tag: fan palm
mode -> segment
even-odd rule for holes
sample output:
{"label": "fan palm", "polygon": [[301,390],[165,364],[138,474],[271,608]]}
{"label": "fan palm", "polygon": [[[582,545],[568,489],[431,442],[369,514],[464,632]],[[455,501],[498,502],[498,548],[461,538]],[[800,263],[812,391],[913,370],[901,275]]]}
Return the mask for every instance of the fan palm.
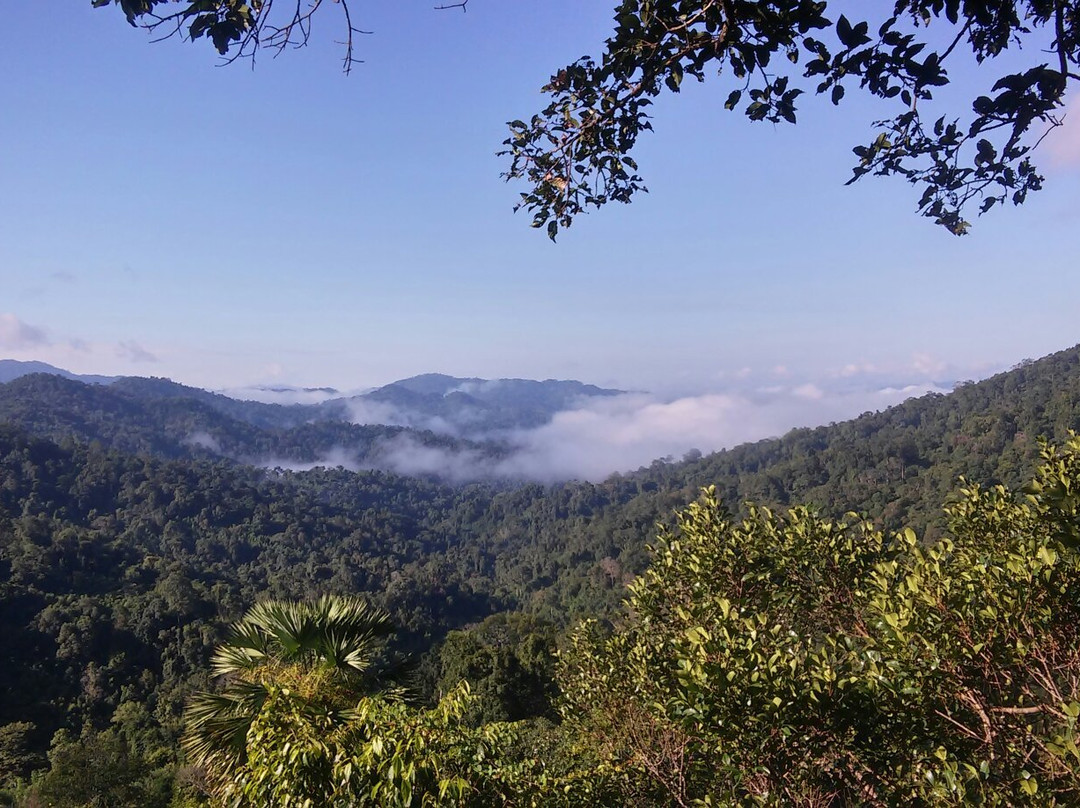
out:
{"label": "fan palm", "polygon": [[182,743],[190,761],[207,769],[212,774],[226,774],[245,761],[248,732],[266,702],[271,684],[290,681],[312,683],[320,690],[307,702],[324,722],[345,722],[357,698],[393,687],[395,670],[383,662],[386,640],[393,630],[388,614],[357,597],[326,596],[313,603],[296,601],[265,601],[254,606],[233,626],[228,640],[216,649],[212,662],[213,675],[227,679],[220,693],[198,693],[190,700],[185,715],[186,728]]}

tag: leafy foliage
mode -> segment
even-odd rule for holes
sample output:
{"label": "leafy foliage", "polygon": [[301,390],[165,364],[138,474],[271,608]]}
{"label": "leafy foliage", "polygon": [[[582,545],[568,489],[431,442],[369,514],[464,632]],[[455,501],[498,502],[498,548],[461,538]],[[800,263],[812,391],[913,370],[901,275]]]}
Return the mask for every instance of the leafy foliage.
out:
{"label": "leafy foliage", "polygon": [[385,695],[361,697],[350,710],[337,713],[327,707],[325,682],[311,676],[274,683],[268,689],[267,699],[247,734],[246,761],[221,788],[225,804],[240,806],[358,805],[403,806],[436,804],[451,805],[474,804],[476,786],[462,775],[467,773],[476,784],[492,773],[489,762],[502,739],[497,726],[474,731],[460,721],[468,700],[467,690],[459,688],[430,709],[414,709],[400,700]]}
{"label": "leafy foliage", "polygon": [[198,693],[192,697],[185,714],[186,730],[181,744],[192,762],[207,769],[216,792],[231,793],[239,770],[250,764],[249,739],[276,692],[286,699],[294,691],[281,683],[295,680],[319,691],[318,700],[307,698],[298,708],[317,724],[316,734],[344,720],[349,703],[363,694],[376,692],[390,684],[385,666],[380,669],[377,659],[391,630],[389,616],[361,599],[326,596],[313,603],[298,601],[265,601],[254,606],[234,625],[229,639],[217,649],[213,659],[213,674],[228,679],[222,693]]}
{"label": "leafy foliage", "polygon": [[[432,703],[465,678],[472,686],[466,724],[549,714],[554,687],[549,656],[565,625],[584,617],[618,618],[626,584],[648,567],[648,539],[706,485],[715,483],[720,500],[735,503],[751,498],[779,514],[797,503],[812,503],[821,515],[840,519],[848,509],[872,515],[875,530],[896,530],[908,525],[929,545],[951,533],[939,507],[959,476],[1016,489],[1039,458],[1038,434],[1061,442],[1080,425],[1080,350],[1071,349],[942,396],[928,396],[880,413],[680,462],[664,462],[598,483],[454,487],[375,472],[316,471],[300,474],[267,472],[231,463],[127,454],[73,439],[61,421],[49,441],[0,425],[0,598],[9,664],[0,669],[0,685],[11,697],[0,701],[0,748],[9,774],[43,767],[53,733],[64,727],[78,744],[112,728],[124,736],[136,763],[190,781],[177,756],[183,706],[191,692],[205,690],[221,622],[236,620],[259,599],[316,598],[331,591],[360,594],[390,613],[399,631],[392,645],[418,654],[440,647],[420,662]],[[518,743],[564,763],[560,772],[594,771],[587,761],[597,750],[540,729]],[[20,412],[64,414],[52,386],[27,384],[18,395]],[[125,422],[105,413],[87,428],[122,435]],[[1059,488],[1050,487],[1063,514],[1076,506]],[[487,617],[509,610],[532,616],[483,623]],[[600,788],[612,781],[584,775]]]}
{"label": "leafy foliage", "polygon": [[[851,20],[826,0],[619,0],[614,13],[615,29],[599,59],[588,55],[554,73],[543,89],[551,103],[527,120],[513,120],[503,154],[511,159],[505,178],[526,181],[520,203],[552,239],[581,213],[614,202],[628,202],[645,187],[632,153],[640,134],[653,128],[649,110],[655,97],[665,92],[678,93],[685,77],[703,81],[711,71],[732,77],[725,108],[742,110],[751,121],[796,123],[797,99],[808,92],[840,104],[852,86],[887,103],[894,113],[874,123],[873,138],[853,149],[857,160],[850,183],[868,174],[902,177],[919,190],[918,211],[959,236],[970,228],[964,211],[976,204],[982,214],[1001,202],[1020,204],[1044,182],[1030,156],[1047,129],[1060,125],[1064,97],[1071,82],[1080,79],[1080,6],[1073,0],[899,0],[882,6],[879,18]],[[120,5],[131,24],[195,39],[207,37],[227,60],[254,56],[261,46],[277,50],[308,43],[311,20],[324,0],[274,11],[274,0],[93,0],[94,6]],[[1035,55],[1019,70],[996,75],[970,103],[970,112],[932,110],[936,91],[953,83],[948,67],[963,55],[980,67],[1025,44]],[[355,27],[347,0],[338,0],[345,21],[345,70],[353,65]],[[436,7],[465,9],[468,0]]]}
{"label": "leafy foliage", "polygon": [[519,735],[513,727],[499,723],[476,724],[467,718],[474,710],[468,685],[461,681],[428,709],[407,704],[402,690],[373,675],[372,650],[390,629],[387,617],[358,599],[327,597],[315,602],[264,602],[250,609],[215,655],[214,672],[229,678],[222,694],[202,693],[193,696],[186,714],[187,728],[182,743],[190,761],[205,770],[207,789],[215,804],[234,806],[343,806],[478,805],[511,804],[510,791],[530,787],[537,775],[542,788],[544,765],[533,758],[513,759],[506,755]]}
{"label": "leafy foliage", "polygon": [[[970,202],[981,202],[982,212],[1007,199],[1018,205],[1043,183],[1029,156],[1045,127],[1057,125],[1067,84],[1080,78],[1080,8],[1069,0],[966,2],[959,0],[898,0],[884,19],[851,21],[843,14],[831,17],[832,3],[810,0],[622,0],[615,9],[615,30],[599,60],[587,56],[556,72],[543,89],[552,98],[548,106],[528,120],[512,120],[505,153],[512,160],[506,178],[527,181],[520,205],[533,212],[533,226],[546,228],[551,238],[583,211],[612,202],[627,202],[645,186],[630,155],[641,133],[653,129],[648,107],[661,92],[678,92],[685,77],[703,81],[710,70],[730,74],[732,88],[725,107],[742,110],[751,121],[796,122],[796,100],[808,90],[839,104],[852,86],[897,106],[894,117],[875,123],[878,132],[868,144],[853,149],[858,160],[852,181],[868,174],[901,176],[920,189],[919,211],[958,235],[969,229],[962,212]],[[1029,68],[998,77],[988,95],[976,96],[966,121],[950,113],[927,120],[922,117],[938,89],[952,82],[945,63],[964,51],[980,65],[1023,43],[1044,43],[1038,34],[1045,31],[1052,65],[1038,51]],[[932,47],[940,28],[945,47]]]}
{"label": "leafy foliage", "polygon": [[559,635],[553,625],[526,615],[501,613],[488,618],[478,625],[451,632],[444,641],[427,659],[425,688],[429,693],[441,695],[452,691],[462,681],[469,683],[471,694],[469,717],[476,724],[515,721],[537,717],[554,718],[553,702],[556,695],[554,683],[555,649]]}
{"label": "leafy foliage", "polygon": [[1075,488],[1080,481],[1080,439],[1072,438],[1061,452],[1047,446],[1030,495],[1017,498],[1002,488],[963,487],[949,508],[951,535],[925,547],[909,529],[889,539],[861,519],[831,521],[800,507],[782,516],[758,507],[737,523],[719,505],[712,490],[679,515],[677,529],[661,533],[652,567],[630,589],[631,624],[606,638],[590,623],[578,630],[560,664],[564,722],[603,750],[609,769],[618,773],[629,804],[717,805],[772,804],[1062,805],[1075,803],[1080,789],[1077,720],[1080,716],[1080,557],[1072,537],[1077,529]]}

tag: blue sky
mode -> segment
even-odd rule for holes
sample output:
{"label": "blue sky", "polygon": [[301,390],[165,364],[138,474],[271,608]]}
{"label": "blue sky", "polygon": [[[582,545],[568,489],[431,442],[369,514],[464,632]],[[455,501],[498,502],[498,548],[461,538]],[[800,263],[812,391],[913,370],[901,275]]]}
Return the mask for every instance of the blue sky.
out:
{"label": "blue sky", "polygon": [[837,110],[824,102],[805,103],[796,128],[754,124],[721,108],[730,86],[716,80],[661,100],[637,155],[651,194],[582,218],[553,245],[511,209],[519,189],[500,181],[505,123],[542,107],[538,89],[553,70],[585,53],[597,54],[612,24],[607,2],[472,0],[468,13],[433,10],[430,2],[384,2],[354,7],[372,33],[358,42],[362,63],[347,77],[341,75],[333,6],[318,20],[311,48],[221,68],[208,44],[151,43],[114,8],[92,10],[89,0],[12,5],[0,56],[0,297],[0,356],[41,359],[82,372],[162,375],[208,388],[272,382],[359,388],[426,371],[482,376],[563,377],[628,388],[700,394],[744,377],[846,378],[864,371],[898,381],[972,377],[1079,342],[1080,125],[1054,133],[1042,158],[1048,185],[1024,206],[981,218],[968,238],[956,239],[914,214],[914,192],[900,182],[867,180],[847,189],[852,146],[864,138],[875,109],[857,99]]}

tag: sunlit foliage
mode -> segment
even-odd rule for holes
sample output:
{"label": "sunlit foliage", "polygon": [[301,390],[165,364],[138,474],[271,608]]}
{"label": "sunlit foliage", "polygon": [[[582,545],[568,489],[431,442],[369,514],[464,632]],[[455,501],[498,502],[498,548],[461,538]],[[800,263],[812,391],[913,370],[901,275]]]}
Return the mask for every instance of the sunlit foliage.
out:
{"label": "sunlit foliage", "polygon": [[631,623],[607,638],[591,623],[578,630],[561,663],[564,727],[600,747],[631,804],[716,805],[770,804],[1067,805],[1080,799],[1080,756],[1076,737],[1080,704],[1080,560],[1077,556],[1080,494],[1080,439],[1073,439],[1060,451],[1047,447],[1029,495],[963,484],[949,507],[950,535],[926,547],[907,529],[890,538],[856,517],[834,522],[797,507],[782,515],[753,507],[745,520],[733,520],[709,492],[679,515],[678,528],[661,534],[651,568],[630,588]]}

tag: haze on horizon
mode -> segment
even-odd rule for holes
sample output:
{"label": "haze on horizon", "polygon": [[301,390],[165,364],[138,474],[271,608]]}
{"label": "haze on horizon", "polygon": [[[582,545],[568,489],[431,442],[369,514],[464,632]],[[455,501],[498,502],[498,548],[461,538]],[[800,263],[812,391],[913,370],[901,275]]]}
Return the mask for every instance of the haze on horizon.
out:
{"label": "haze on horizon", "polygon": [[[329,415],[359,424],[378,424],[411,428],[381,439],[360,454],[345,444],[330,447],[314,459],[229,454],[211,434],[195,427],[182,441],[246,464],[299,471],[324,466],[359,470],[377,468],[409,476],[432,475],[454,484],[486,480],[555,482],[572,479],[599,481],[614,473],[629,472],[659,460],[669,462],[696,452],[707,453],[766,438],[778,437],[797,427],[814,427],[850,419],[868,411],[880,411],[917,395],[948,393],[954,382],[944,380],[949,367],[926,364],[906,371],[919,380],[904,385],[877,367],[851,367],[816,382],[778,367],[763,376],[748,370],[718,381],[714,392],[689,395],[595,389],[553,381],[489,380],[421,377],[359,395],[324,388],[317,390],[259,386],[230,388],[218,391],[236,399],[276,404],[327,404],[331,410],[311,409],[306,417],[318,420]],[[0,382],[40,369],[0,361]],[[431,442],[422,430],[466,441]],[[110,385],[111,378],[86,376],[82,381]],[[411,397],[424,390],[431,400]],[[539,409],[549,414],[537,420]]]}
{"label": "haze on horizon", "polygon": [[21,34],[0,55],[10,81],[0,88],[3,188],[0,205],[0,356],[41,360],[79,372],[163,376],[211,390],[274,383],[356,390],[425,372],[484,377],[567,378],[654,394],[663,402],[756,389],[878,389],[974,378],[1077,343],[1075,246],[1080,217],[1080,108],[1045,143],[1038,158],[1048,184],[1025,204],[978,219],[971,235],[957,240],[915,215],[913,191],[900,183],[868,180],[846,189],[853,145],[867,132],[874,106],[855,99],[839,108],[808,101],[795,128],[754,125],[723,110],[724,84],[708,83],[658,101],[654,133],[642,141],[638,157],[651,194],[580,220],[553,245],[511,209],[519,189],[499,181],[505,120],[530,114],[544,102],[537,91],[552,70],[586,52],[596,53],[611,27],[609,7],[553,0],[544,4],[472,3],[468,14],[436,12],[424,4],[379,4],[365,10],[362,64],[343,78],[329,22],[309,48],[247,66],[218,67],[210,48],[173,41],[151,45],[113,9],[55,3],[14,6],[8,28]]}

